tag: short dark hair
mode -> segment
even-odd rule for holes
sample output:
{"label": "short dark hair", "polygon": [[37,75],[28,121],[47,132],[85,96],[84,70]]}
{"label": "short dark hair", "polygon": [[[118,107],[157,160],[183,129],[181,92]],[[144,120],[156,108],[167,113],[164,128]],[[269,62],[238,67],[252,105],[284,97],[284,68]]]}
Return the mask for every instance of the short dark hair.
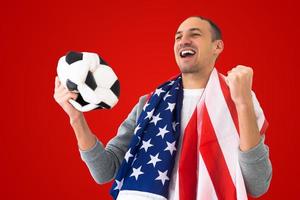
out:
{"label": "short dark hair", "polygon": [[211,26],[212,38],[213,41],[217,40],[221,40],[222,38],[222,34],[220,28],[211,20],[207,18],[200,16],[192,16],[190,17],[195,17],[208,22],[210,25]]}

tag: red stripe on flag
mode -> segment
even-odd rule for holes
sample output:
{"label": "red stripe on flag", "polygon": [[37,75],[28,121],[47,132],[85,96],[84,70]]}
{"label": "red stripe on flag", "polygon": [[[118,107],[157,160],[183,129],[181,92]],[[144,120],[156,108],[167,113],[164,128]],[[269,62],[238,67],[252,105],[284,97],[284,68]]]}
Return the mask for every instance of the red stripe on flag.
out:
{"label": "red stripe on flag", "polygon": [[195,200],[197,192],[197,168],[198,158],[197,143],[198,139],[197,126],[197,110],[196,108],[185,130],[180,158],[178,171],[179,173],[179,192],[180,200]]}
{"label": "red stripe on flag", "polygon": [[235,125],[236,129],[239,135],[239,129],[238,118],[237,111],[235,105],[235,104],[231,98],[229,87],[227,85],[224,79],[224,76],[223,78],[219,72],[218,75],[221,88],[222,91],[226,102],[232,118]]}
{"label": "red stripe on flag", "polygon": [[236,200],[236,189],[233,182],[223,154],[219,144],[207,110],[206,105],[204,105],[203,110],[203,119],[201,136],[200,145],[200,151],[203,159],[206,166],[214,187],[217,196],[219,200]]}
{"label": "red stripe on flag", "polygon": [[260,131],[260,134],[264,134],[269,125],[268,121],[265,119],[262,127]]}

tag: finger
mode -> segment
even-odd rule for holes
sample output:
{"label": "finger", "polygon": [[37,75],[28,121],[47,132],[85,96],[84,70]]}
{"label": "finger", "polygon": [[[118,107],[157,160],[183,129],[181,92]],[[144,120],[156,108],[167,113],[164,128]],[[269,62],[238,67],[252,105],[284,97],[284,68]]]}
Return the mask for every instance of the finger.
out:
{"label": "finger", "polygon": [[69,92],[68,95],[69,95],[69,99],[71,99],[76,100],[78,96],[78,94],[73,92]]}
{"label": "finger", "polygon": [[253,74],[253,68],[249,67],[248,67],[244,70],[250,73],[251,74]]}
{"label": "finger", "polygon": [[70,98],[75,100],[78,96],[78,94],[76,93],[67,91],[66,93],[62,94],[60,95],[62,96],[58,96],[62,99],[64,99],[66,97]]}
{"label": "finger", "polygon": [[70,92],[71,94],[70,93],[71,99],[76,100],[78,96],[78,93]]}
{"label": "finger", "polygon": [[248,66],[243,65],[239,65],[236,67],[242,71],[247,71],[252,70],[252,68]]}
{"label": "finger", "polygon": [[55,91],[54,96],[54,97],[57,102],[61,102],[61,98],[62,100],[67,94],[68,96],[68,91]]}
{"label": "finger", "polygon": [[236,67],[232,69],[232,72],[238,71],[239,68],[236,68]]}
{"label": "finger", "polygon": [[72,100],[72,96],[73,97],[71,93],[69,93],[61,97],[60,102],[63,103],[64,103],[70,100],[71,98]]}
{"label": "finger", "polygon": [[62,83],[61,85],[61,81],[59,85],[59,86],[55,88],[55,91],[59,92],[64,91],[69,91]]}
{"label": "finger", "polygon": [[54,89],[55,93],[60,93],[68,91],[68,89],[67,91],[64,87],[60,86],[58,87],[57,87]]}
{"label": "finger", "polygon": [[56,76],[55,79],[55,87],[59,87],[60,86],[60,82],[58,76]]}
{"label": "finger", "polygon": [[62,91],[60,92],[55,94],[57,99],[59,100],[64,98],[64,97],[69,95],[69,91]]}
{"label": "finger", "polygon": [[252,68],[244,66],[241,66],[237,72],[244,75],[249,75],[253,74],[253,72]]}
{"label": "finger", "polygon": [[236,68],[241,69],[247,67],[244,65],[237,65]]}
{"label": "finger", "polygon": [[60,96],[66,95],[70,92],[68,90],[63,88],[60,92],[58,92],[59,97]]}
{"label": "finger", "polygon": [[236,67],[232,69],[232,72],[236,72],[235,73],[240,71],[241,69],[238,67]]}
{"label": "finger", "polygon": [[229,85],[229,81],[228,77],[229,76],[225,77],[225,81],[228,87]]}

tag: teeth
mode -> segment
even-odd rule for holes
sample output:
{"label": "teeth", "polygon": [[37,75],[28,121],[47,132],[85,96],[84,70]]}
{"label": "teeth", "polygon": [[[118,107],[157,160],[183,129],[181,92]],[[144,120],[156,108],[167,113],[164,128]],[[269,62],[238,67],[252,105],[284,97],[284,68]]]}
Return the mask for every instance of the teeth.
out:
{"label": "teeth", "polygon": [[185,56],[189,54],[192,55],[196,54],[195,53],[195,51],[191,50],[184,50],[180,52],[181,57],[182,56]]}

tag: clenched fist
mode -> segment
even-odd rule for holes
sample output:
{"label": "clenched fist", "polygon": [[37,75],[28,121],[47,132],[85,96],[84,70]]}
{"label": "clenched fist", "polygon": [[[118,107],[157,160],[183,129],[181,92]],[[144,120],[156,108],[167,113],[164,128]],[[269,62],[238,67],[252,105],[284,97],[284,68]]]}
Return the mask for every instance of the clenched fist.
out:
{"label": "clenched fist", "polygon": [[239,65],[226,73],[228,74],[225,79],[228,86],[229,86],[231,97],[237,107],[238,106],[249,105],[249,103],[252,103],[251,89],[252,87],[253,72],[252,68],[241,65]]}

